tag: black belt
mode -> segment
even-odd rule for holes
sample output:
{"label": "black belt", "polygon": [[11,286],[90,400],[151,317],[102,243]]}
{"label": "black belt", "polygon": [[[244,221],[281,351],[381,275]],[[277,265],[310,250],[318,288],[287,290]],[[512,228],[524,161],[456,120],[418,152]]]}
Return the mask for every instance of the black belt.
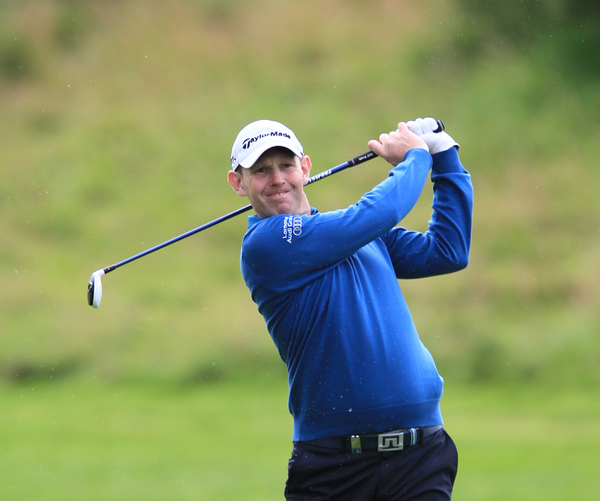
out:
{"label": "black belt", "polygon": [[375,450],[381,452],[388,452],[399,451],[418,443],[424,438],[442,429],[442,425],[429,427],[394,430],[389,432],[378,434],[354,435],[324,438],[306,441],[304,443],[317,446],[345,451],[350,451],[354,454],[359,454],[367,450]]}

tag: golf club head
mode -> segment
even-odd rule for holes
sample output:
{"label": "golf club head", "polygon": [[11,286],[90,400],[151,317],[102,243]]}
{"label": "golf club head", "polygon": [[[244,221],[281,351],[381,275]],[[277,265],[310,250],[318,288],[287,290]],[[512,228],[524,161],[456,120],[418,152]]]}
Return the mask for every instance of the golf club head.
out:
{"label": "golf club head", "polygon": [[98,309],[101,302],[102,296],[102,286],[101,277],[105,274],[104,270],[98,270],[92,273],[88,286],[87,293],[88,304]]}

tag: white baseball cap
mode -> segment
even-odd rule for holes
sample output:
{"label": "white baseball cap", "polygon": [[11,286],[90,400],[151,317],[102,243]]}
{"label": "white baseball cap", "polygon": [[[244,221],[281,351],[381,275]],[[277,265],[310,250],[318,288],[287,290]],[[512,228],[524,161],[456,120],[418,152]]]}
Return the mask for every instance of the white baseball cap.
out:
{"label": "white baseball cap", "polygon": [[266,150],[275,147],[283,147],[288,149],[299,157],[303,157],[303,147],[296,137],[292,130],[279,122],[268,120],[258,120],[247,125],[240,131],[234,142],[231,155],[231,167],[233,171],[240,165],[244,168],[250,168]]}

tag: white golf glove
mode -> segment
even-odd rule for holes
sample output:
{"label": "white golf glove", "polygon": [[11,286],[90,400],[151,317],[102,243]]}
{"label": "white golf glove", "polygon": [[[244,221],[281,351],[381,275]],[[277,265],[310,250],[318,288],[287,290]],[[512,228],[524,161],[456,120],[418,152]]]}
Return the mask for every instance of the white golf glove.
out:
{"label": "white golf glove", "polygon": [[450,135],[443,131],[438,133],[432,132],[438,128],[437,122],[434,118],[428,117],[426,118],[417,118],[416,120],[407,122],[407,126],[409,130],[423,139],[427,145],[431,154],[442,152],[447,150],[454,146],[459,147],[459,145]]}

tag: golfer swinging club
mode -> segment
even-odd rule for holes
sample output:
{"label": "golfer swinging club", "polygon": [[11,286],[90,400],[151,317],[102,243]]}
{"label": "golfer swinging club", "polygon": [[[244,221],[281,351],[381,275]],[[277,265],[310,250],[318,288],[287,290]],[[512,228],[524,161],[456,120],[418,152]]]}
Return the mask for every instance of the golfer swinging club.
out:
{"label": "golfer swinging club", "polygon": [[[397,279],[413,279],[451,273],[465,268],[469,258],[472,218],[472,186],[469,174],[460,163],[457,143],[445,132],[435,133],[436,120],[428,118],[398,124],[398,129],[368,142],[369,149],[393,165],[388,177],[348,208],[322,213],[311,207],[303,188],[309,178],[311,161],[293,132],[281,123],[259,119],[243,128],[234,142],[228,181],[239,196],[247,196],[256,214],[249,217],[249,228],[242,242],[241,272],[288,372],[290,412],[294,420],[292,456],[289,461],[286,500],[368,501],[373,500],[450,500],[458,462],[455,445],[444,429],[439,405],[444,384],[428,351],[421,343]],[[433,185],[433,211],[427,232],[419,233],[396,226],[416,204],[430,171]]]}

